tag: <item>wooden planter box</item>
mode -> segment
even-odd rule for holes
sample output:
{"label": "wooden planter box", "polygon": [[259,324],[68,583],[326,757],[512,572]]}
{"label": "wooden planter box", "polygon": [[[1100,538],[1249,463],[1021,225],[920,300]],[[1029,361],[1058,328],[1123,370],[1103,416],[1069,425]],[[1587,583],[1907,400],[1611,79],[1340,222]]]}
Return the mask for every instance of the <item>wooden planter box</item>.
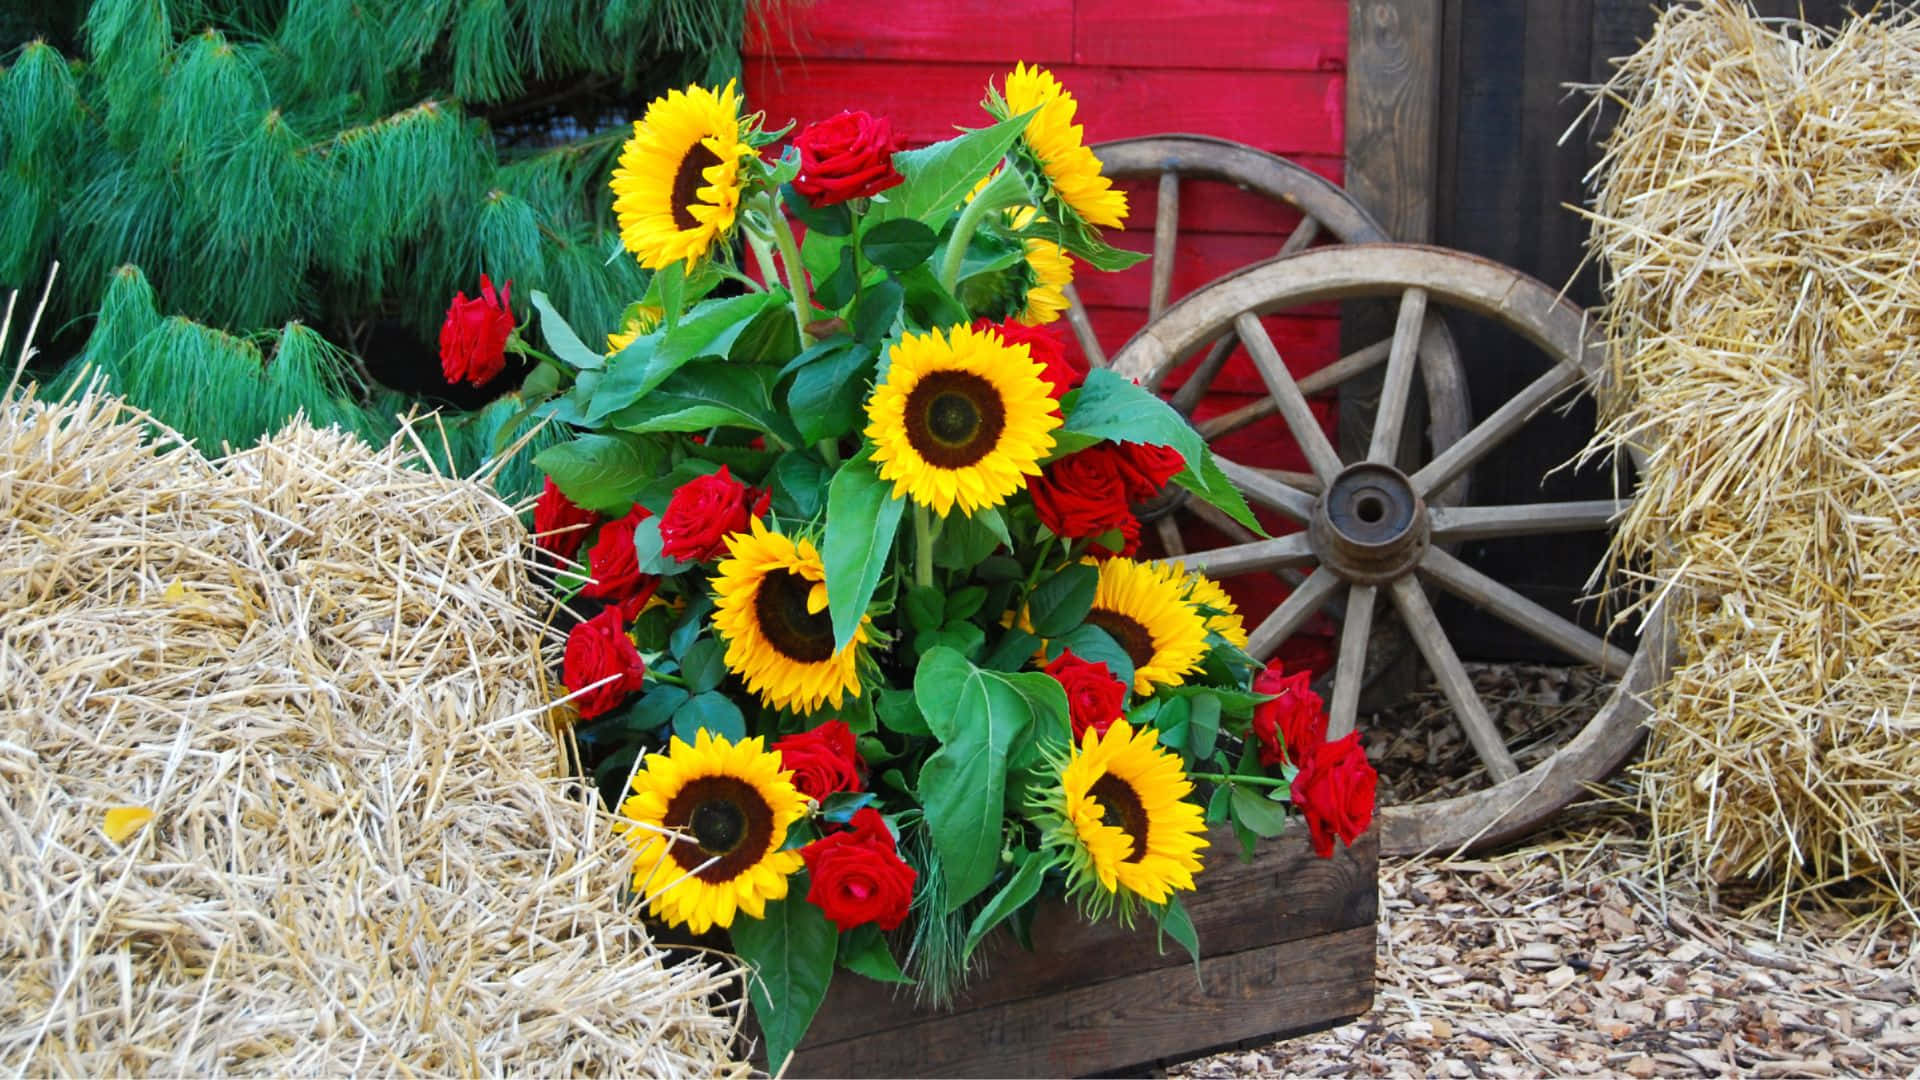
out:
{"label": "wooden planter box", "polygon": [[1032,937],[1037,949],[1028,953],[1002,929],[981,948],[984,970],[950,1012],[914,1007],[911,987],[894,988],[841,971],[785,1076],[1058,1076],[1140,1071],[1212,1052],[1332,1027],[1369,1010],[1374,994],[1378,843],[1372,832],[1326,861],[1314,855],[1303,828],[1262,844],[1254,863],[1241,863],[1236,838],[1224,827],[1211,833],[1210,857],[1197,892],[1183,895],[1204,951],[1198,974],[1184,949],[1169,939],[1162,954],[1152,924],[1142,919],[1131,932],[1110,921],[1090,925],[1064,904],[1050,904],[1036,915]]}

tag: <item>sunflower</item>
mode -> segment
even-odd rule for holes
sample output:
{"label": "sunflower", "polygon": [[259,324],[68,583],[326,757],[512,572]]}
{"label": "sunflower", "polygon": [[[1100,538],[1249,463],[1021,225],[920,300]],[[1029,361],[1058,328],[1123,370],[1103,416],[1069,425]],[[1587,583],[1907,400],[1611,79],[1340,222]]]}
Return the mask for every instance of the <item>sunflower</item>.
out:
{"label": "sunflower", "polygon": [[1197,670],[1205,648],[1206,622],[1203,613],[1185,596],[1188,587],[1178,569],[1120,558],[1111,558],[1099,563],[1099,578],[1094,601],[1085,621],[1106,630],[1132,659],[1135,669],[1134,690],[1143,696],[1153,693],[1155,685],[1178,686],[1186,675]]}
{"label": "sunflower", "polygon": [[701,728],[692,746],[675,736],[666,754],[648,754],[644,767],[635,774],[615,827],[635,851],[633,889],[647,899],[650,912],[700,935],[714,926],[729,927],[737,911],[763,918],[765,902],[786,897],[789,877],[804,864],[799,850],[782,850],[789,827],[808,813],[808,800],[795,787],[778,754],[766,750],[759,736],[732,743]]}
{"label": "sunflower", "polygon": [[623,316],[619,330],[607,335],[605,355],[610,358],[623,350],[640,336],[651,333],[660,326],[664,313],[658,306],[637,303],[629,306]]}
{"label": "sunflower", "polygon": [[1090,726],[1060,772],[1058,788],[1041,795],[1046,846],[1059,853],[1067,873],[1068,890],[1094,918],[1103,917],[1117,902],[1123,918],[1129,916],[1133,897],[1155,904],[1166,904],[1174,889],[1194,889],[1194,874],[1203,869],[1199,853],[1208,846],[1201,808],[1186,799],[1193,786],[1182,771],[1179,756],[1158,747],[1158,734],[1150,725],[1136,730],[1124,719],[1118,719],[1103,733]]}
{"label": "sunflower", "polygon": [[1052,190],[1064,204],[1091,225],[1121,227],[1128,212],[1126,196],[1101,174],[1101,162],[1083,143],[1083,128],[1073,123],[1077,102],[1046,69],[1019,64],[1007,78],[1003,97],[1008,116],[1017,115],[1038,107],[1023,133],[1023,141],[1044,172]]}
{"label": "sunflower", "polygon": [[622,242],[644,267],[657,270],[679,260],[691,268],[734,226],[742,188],[741,161],[754,152],[739,136],[739,98],[731,81],[720,94],[697,85],[652,101],[623,148],[610,184]]}
{"label": "sunflower", "polygon": [[[1243,620],[1233,600],[1219,583],[1199,572],[1194,572],[1186,578],[1185,600],[1200,610],[1207,629],[1237,648],[1244,649],[1249,641]],[[1174,564],[1176,574],[1182,570],[1181,564]]]}
{"label": "sunflower", "polygon": [[1024,485],[1024,476],[1040,474],[1039,460],[1055,445],[1051,431],[1062,423],[1043,373],[1024,345],[1009,345],[996,334],[958,325],[948,330],[906,335],[889,350],[891,368],[868,402],[869,425],[864,433],[873,440],[880,478],[894,482],[893,496],[905,495],[944,516],[956,506],[969,517],[975,509],[995,507]]}
{"label": "sunflower", "polygon": [[809,714],[829,701],[837,708],[848,693],[857,698],[862,692],[857,670],[859,647],[869,640],[864,620],[848,646],[835,652],[821,557],[811,540],[795,540],[770,530],[755,517],[748,532],[731,534],[726,540],[729,557],[719,563],[713,583],[716,601],[713,624],[727,645],[724,661],[769,706]]}
{"label": "sunflower", "polygon": [[[1023,325],[1038,326],[1056,321],[1069,306],[1064,290],[1074,279],[1073,260],[1058,244],[1036,237],[1023,237],[1026,267],[1031,279],[1025,294],[1023,308],[1012,316]],[[1014,218],[1014,228],[1023,228],[1037,217],[1037,211],[1030,207],[1021,209]]]}

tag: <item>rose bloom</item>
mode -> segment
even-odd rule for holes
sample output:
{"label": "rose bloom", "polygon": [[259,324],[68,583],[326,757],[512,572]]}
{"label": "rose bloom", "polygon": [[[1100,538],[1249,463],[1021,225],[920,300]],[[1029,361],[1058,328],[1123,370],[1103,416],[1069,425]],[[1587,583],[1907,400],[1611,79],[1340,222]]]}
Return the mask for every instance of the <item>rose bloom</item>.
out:
{"label": "rose bloom", "polygon": [[1090,663],[1078,657],[1069,649],[1042,670],[1061,684],[1067,695],[1073,740],[1078,745],[1087,729],[1091,729],[1104,736],[1113,721],[1121,716],[1127,687],[1113,676],[1105,662]]}
{"label": "rose bloom", "polygon": [[534,526],[536,545],[563,558],[573,558],[591,527],[601,519],[601,515],[577,506],[561,492],[551,477],[546,477],[543,489],[534,506]]}
{"label": "rose bloom", "polygon": [[792,142],[799,152],[802,165],[791,186],[815,207],[823,207],[877,194],[901,183],[904,178],[894,169],[891,157],[896,148],[889,121],[861,111],[844,111],[833,118],[807,126]]}
{"label": "rose bloom", "polygon": [[1378,773],[1367,760],[1356,731],[1337,740],[1320,743],[1305,755],[1300,771],[1291,784],[1292,799],[1307,820],[1316,852],[1322,857],[1331,857],[1336,835],[1350,846],[1369,827],[1373,816]]}
{"label": "rose bloom", "polygon": [[569,635],[563,658],[563,682],[571,693],[613,676],[618,677],[574,699],[573,704],[581,719],[592,718],[617,708],[629,694],[641,688],[646,667],[633,642],[627,637],[619,610],[609,607],[591,619],[576,624]]}
{"label": "rose bloom", "polygon": [[750,519],[766,514],[770,503],[770,491],[754,489],[731,478],[728,467],[723,465],[717,473],[691,480],[676,490],[661,518],[662,553],[684,562],[707,562],[726,552],[725,539],[729,534],[748,531]]}
{"label": "rose bloom", "polygon": [[1274,699],[1256,706],[1251,727],[1260,741],[1260,759],[1263,766],[1274,767],[1290,761],[1298,766],[1310,752],[1325,741],[1328,722],[1321,697],[1309,688],[1313,672],[1303,669],[1285,675],[1281,662],[1274,660],[1254,678],[1251,689],[1256,693],[1276,695]]}
{"label": "rose bloom", "polygon": [[989,322],[983,319],[974,324],[975,330],[989,330],[999,335],[1009,345],[1026,345],[1033,360],[1043,365],[1045,370],[1042,376],[1051,386],[1050,394],[1057,402],[1070,390],[1080,385],[1086,373],[1083,363],[1076,363],[1069,358],[1065,342],[1060,335],[1045,327],[1030,327],[1012,320],[1002,323]]}
{"label": "rose bloom", "polygon": [[783,737],[773,743],[772,749],[780,755],[782,768],[793,771],[792,782],[800,792],[819,802],[835,792],[858,792],[863,788],[855,737],[844,720],[834,719],[823,723],[808,731]]}
{"label": "rose bloom", "polygon": [[1092,546],[1093,555],[1131,555],[1138,547],[1139,523],[1129,507],[1113,444],[1103,442],[1054,461],[1029,482],[1029,490],[1041,522],[1057,535],[1075,539],[1092,539],[1118,529],[1123,545],[1117,552],[1100,543]]}
{"label": "rose bloom", "polygon": [[1117,445],[1115,456],[1118,468],[1126,490],[1129,503],[1139,503],[1158,497],[1173,477],[1185,468],[1185,460],[1178,451],[1162,445],[1122,442]]}
{"label": "rose bloom", "polygon": [[588,566],[591,579],[582,589],[582,595],[618,605],[627,618],[633,618],[659,585],[659,577],[640,573],[634,543],[634,528],[652,514],[643,506],[635,504],[627,515],[602,527],[588,555]]}
{"label": "rose bloom", "polygon": [[457,293],[448,310],[440,334],[439,345],[444,377],[448,383],[458,383],[464,379],[476,387],[484,385],[499,375],[506,365],[505,346],[516,325],[509,304],[510,280],[496,292],[488,276],[482,274],[480,296],[468,300],[463,291]]}
{"label": "rose bloom", "polygon": [[893,931],[908,914],[916,872],[899,857],[894,839],[880,813],[868,806],[853,814],[850,828],[809,843],[800,850],[811,879],[806,899],[820,908],[843,932],[872,921],[882,931]]}

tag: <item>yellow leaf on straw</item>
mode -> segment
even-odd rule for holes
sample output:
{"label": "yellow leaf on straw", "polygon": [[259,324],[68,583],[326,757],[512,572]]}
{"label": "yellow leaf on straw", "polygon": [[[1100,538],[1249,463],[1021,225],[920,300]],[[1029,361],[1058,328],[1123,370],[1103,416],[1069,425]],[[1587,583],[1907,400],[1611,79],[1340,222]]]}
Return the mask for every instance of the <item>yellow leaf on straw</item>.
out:
{"label": "yellow leaf on straw", "polygon": [[166,602],[185,605],[201,610],[209,610],[211,606],[208,600],[185,585],[181,579],[176,577],[163,592],[163,598]]}
{"label": "yellow leaf on straw", "polygon": [[106,812],[103,827],[108,837],[116,843],[123,843],[155,817],[154,811],[146,807],[134,806],[123,806],[110,809]]}

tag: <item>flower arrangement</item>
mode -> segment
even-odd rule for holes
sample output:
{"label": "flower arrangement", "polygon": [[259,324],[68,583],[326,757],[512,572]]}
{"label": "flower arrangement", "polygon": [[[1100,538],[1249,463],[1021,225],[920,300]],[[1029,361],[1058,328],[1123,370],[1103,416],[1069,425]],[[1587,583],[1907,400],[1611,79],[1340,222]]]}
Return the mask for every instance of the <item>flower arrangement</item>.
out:
{"label": "flower arrangement", "polygon": [[1231,597],[1206,576],[1140,558],[1139,504],[1177,490],[1261,529],[1191,426],[1151,393],[1108,371],[1076,368],[1053,329],[1074,271],[1121,269],[1138,259],[1101,239],[1128,210],[1074,124],[1075,101],[1046,70],[1019,65],[983,103],[991,123],[922,149],[898,151],[886,120],[850,111],[785,136],[746,114],[735,89],[688,88],[654,101],[636,124],[611,181],[623,245],[654,274],[602,351],[590,348],[534,293],[550,354],[529,379],[546,393],[538,409],[581,433],[537,459],[550,476],[533,516],[564,601],[599,611],[572,628],[561,667],[578,746],[635,852],[632,892],[653,916],[697,934],[720,928],[758,972],[749,992],[773,1062],[799,1043],[837,968],[950,996],[982,938],[1004,923],[1023,935],[1042,896],[1063,896],[1092,918],[1149,919],[1197,956],[1198,940],[1180,900],[1210,859],[1208,826],[1229,823],[1247,854],[1300,807],[1323,856],[1370,823],[1374,778],[1354,735],[1327,741],[1326,718],[1305,674],[1259,667]]}

